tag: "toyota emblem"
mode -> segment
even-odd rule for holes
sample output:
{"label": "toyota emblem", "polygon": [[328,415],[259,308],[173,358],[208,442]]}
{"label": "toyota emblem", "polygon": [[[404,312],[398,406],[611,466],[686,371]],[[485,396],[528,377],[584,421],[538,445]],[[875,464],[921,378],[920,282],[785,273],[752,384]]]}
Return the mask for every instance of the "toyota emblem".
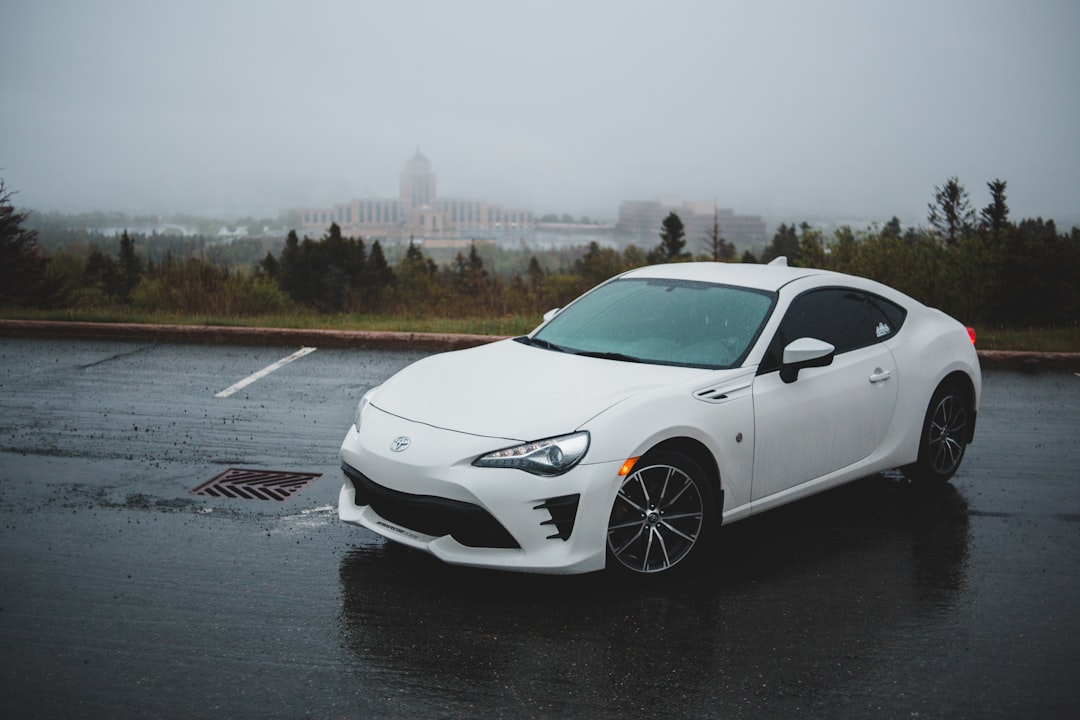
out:
{"label": "toyota emblem", "polygon": [[391,441],[390,448],[392,452],[401,452],[407,449],[411,444],[411,439],[407,436],[398,436]]}

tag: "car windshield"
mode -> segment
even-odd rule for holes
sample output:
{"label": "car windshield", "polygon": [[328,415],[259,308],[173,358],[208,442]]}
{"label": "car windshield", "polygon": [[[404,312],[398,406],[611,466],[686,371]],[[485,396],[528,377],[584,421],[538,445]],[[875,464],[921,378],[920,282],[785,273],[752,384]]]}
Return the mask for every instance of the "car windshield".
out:
{"label": "car windshield", "polygon": [[741,362],[758,336],[774,305],[776,295],[764,291],[696,281],[627,278],[609,282],[596,288],[567,307],[530,338],[521,338],[525,342],[552,350],[619,360],[705,368],[731,368]]}

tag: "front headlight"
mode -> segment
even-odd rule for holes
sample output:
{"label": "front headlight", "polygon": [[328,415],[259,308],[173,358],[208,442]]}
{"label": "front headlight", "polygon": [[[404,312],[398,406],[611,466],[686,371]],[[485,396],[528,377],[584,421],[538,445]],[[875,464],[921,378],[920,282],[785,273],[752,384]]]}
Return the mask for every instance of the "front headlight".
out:
{"label": "front headlight", "polygon": [[362,415],[364,410],[370,402],[372,396],[377,388],[371,388],[363,395],[359,402],[355,411],[354,420],[354,426],[358,433],[361,427]]}
{"label": "front headlight", "polygon": [[585,455],[589,446],[590,438],[587,430],[567,435],[523,444],[492,452],[475,460],[473,465],[480,467],[509,468],[519,469],[536,475],[547,476],[555,476],[565,473],[575,466]]}

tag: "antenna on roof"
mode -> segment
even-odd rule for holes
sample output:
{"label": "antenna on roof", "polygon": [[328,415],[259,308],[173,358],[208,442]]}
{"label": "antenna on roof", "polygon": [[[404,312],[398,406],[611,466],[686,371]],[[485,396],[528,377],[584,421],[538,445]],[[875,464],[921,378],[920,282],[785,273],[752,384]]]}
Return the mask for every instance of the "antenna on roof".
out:
{"label": "antenna on roof", "polygon": [[786,256],[779,256],[774,259],[767,264],[770,266],[775,266],[788,267],[788,260]]}

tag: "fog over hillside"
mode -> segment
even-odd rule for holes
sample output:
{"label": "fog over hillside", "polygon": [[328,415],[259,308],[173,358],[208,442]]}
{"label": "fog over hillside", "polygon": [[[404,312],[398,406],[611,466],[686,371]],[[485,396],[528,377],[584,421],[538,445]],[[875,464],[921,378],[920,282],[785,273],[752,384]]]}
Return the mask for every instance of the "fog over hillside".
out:
{"label": "fog over hillside", "polygon": [[769,218],[924,221],[934,186],[959,176],[976,208],[988,203],[987,181],[1006,179],[1013,217],[1046,217],[1080,225],[1080,4],[1065,0],[915,0],[903,3],[775,0],[748,3],[677,0],[392,2],[207,0],[168,4],[126,0],[6,2],[0,26],[0,65],[5,69],[0,131],[0,173],[22,206],[44,210],[273,216],[290,207],[325,207],[354,198],[395,196],[403,163],[419,149],[432,160],[441,195],[484,199],[533,211],[614,220],[621,201],[671,196],[707,201]]}

